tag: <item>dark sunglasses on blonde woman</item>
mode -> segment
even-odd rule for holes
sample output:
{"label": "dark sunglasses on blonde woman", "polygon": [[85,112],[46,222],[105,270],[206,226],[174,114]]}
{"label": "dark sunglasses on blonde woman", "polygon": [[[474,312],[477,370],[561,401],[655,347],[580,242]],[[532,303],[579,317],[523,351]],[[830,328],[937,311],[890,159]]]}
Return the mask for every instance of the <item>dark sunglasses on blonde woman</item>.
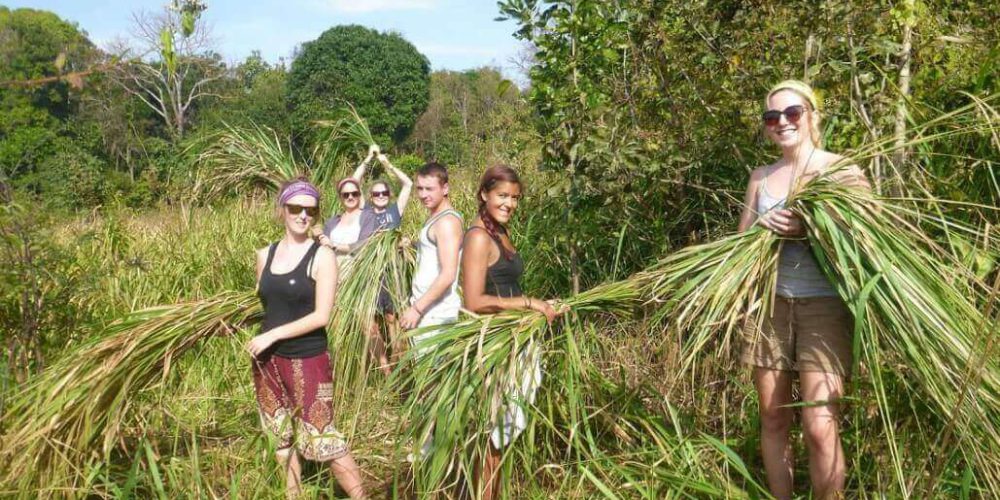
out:
{"label": "dark sunglasses on blonde woman", "polygon": [[374,197],[386,197],[390,196],[390,191],[388,190],[380,190],[376,191],[371,191],[371,196]]}
{"label": "dark sunglasses on blonde woman", "polygon": [[779,124],[781,115],[785,115],[789,123],[797,123],[805,112],[805,107],[801,105],[793,105],[781,110],[768,110],[762,114],[762,118],[765,125],[770,126],[775,126]]}
{"label": "dark sunglasses on blonde woman", "polygon": [[316,206],[310,206],[310,207],[292,204],[285,204],[286,209],[290,215],[298,215],[304,211],[308,217],[316,217],[319,212],[319,208]]}
{"label": "dark sunglasses on blonde woman", "polygon": [[340,195],[342,199],[346,200],[352,198],[356,198],[360,196],[360,192],[358,191],[348,191],[344,192],[341,192]]}

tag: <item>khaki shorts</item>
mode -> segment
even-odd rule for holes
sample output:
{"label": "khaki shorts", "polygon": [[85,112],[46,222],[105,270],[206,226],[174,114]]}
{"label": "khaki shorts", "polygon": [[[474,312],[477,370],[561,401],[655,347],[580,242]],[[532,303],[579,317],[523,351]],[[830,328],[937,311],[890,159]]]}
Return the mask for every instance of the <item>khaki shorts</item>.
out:
{"label": "khaki shorts", "polygon": [[845,377],[850,375],[852,363],[852,343],[853,319],[848,308],[839,297],[825,297],[793,298],[775,297],[773,317],[764,319],[761,332],[753,321],[749,321],[743,330],[744,344],[740,357],[742,362],[759,367],[787,371],[835,373]]}

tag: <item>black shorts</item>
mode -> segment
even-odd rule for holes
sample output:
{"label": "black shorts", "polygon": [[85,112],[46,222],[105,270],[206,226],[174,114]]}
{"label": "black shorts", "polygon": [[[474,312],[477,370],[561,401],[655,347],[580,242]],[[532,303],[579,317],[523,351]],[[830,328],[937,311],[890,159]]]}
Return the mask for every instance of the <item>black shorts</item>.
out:
{"label": "black shorts", "polygon": [[388,314],[392,314],[395,312],[393,302],[387,286],[387,279],[383,277],[377,299],[377,312],[383,315]]}

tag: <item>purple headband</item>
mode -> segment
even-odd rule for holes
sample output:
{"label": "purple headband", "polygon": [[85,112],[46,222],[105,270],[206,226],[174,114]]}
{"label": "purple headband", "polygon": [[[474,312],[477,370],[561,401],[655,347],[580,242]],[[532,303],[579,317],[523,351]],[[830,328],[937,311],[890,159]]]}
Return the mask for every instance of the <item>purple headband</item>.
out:
{"label": "purple headband", "polygon": [[320,200],[320,194],[317,188],[307,181],[295,181],[284,188],[279,195],[278,202],[280,206],[284,205],[288,200],[295,196],[304,194],[314,197],[317,201],[318,204]]}

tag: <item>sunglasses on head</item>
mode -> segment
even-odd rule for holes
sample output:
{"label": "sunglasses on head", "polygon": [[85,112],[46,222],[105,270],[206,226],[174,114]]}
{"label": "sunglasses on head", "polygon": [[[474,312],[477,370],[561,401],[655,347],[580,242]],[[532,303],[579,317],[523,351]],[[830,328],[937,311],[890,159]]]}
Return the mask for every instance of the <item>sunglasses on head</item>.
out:
{"label": "sunglasses on head", "polygon": [[775,126],[779,124],[781,116],[784,115],[787,119],[789,123],[797,123],[805,112],[806,108],[801,105],[793,105],[781,110],[768,110],[762,114],[762,118],[765,125],[770,126]]}
{"label": "sunglasses on head", "polygon": [[361,195],[359,191],[345,191],[340,193],[341,198],[345,200],[352,198],[357,198]]}
{"label": "sunglasses on head", "polygon": [[391,194],[389,190],[374,190],[372,191],[371,192],[371,196],[374,197],[387,197]]}
{"label": "sunglasses on head", "polygon": [[308,217],[316,217],[319,212],[319,207],[315,206],[304,206],[293,204],[285,204],[285,208],[286,208],[289,214],[294,216],[301,214],[304,210]]}

